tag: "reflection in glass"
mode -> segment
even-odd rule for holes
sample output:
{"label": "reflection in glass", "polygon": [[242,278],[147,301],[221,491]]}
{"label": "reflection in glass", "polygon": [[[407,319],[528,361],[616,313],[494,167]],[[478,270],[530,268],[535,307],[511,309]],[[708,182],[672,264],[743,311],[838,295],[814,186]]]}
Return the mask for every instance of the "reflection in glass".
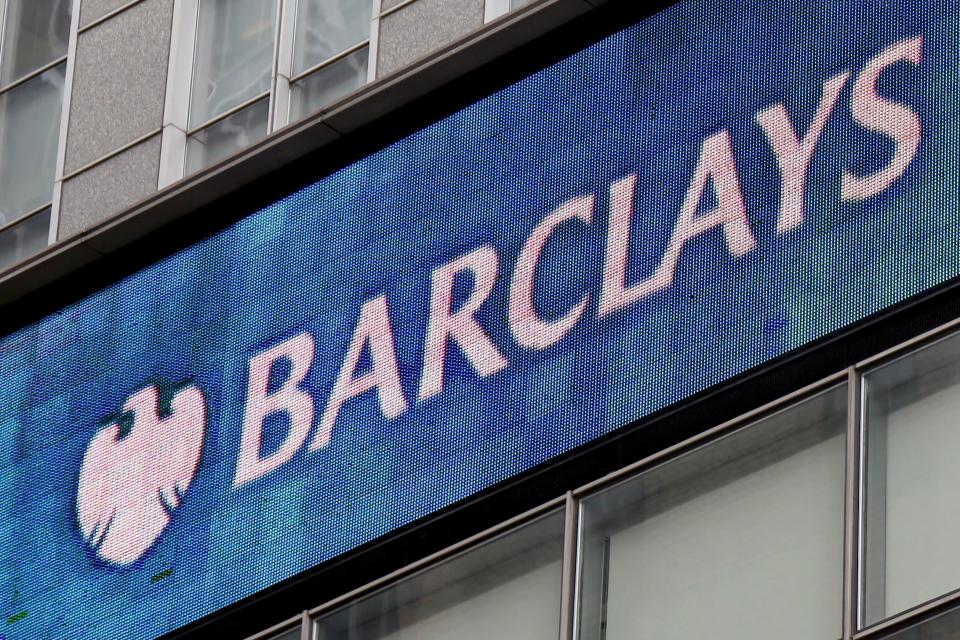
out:
{"label": "reflection in glass", "polygon": [[195,127],[270,89],[276,12],[276,0],[201,0],[199,13],[191,97],[189,127]]}
{"label": "reflection in glass", "polygon": [[954,609],[904,629],[885,638],[885,640],[952,640],[960,637],[960,609]]}
{"label": "reflection in glass", "polygon": [[368,49],[365,47],[334,63],[324,67],[293,85],[293,98],[291,104],[291,120],[295,120],[318,111],[332,102],[358,88],[366,82],[367,74]]}
{"label": "reflection in glass", "polygon": [[59,132],[61,102],[66,66],[65,62],[0,95],[0,224],[7,223],[28,212],[50,202],[52,198]]}
{"label": "reflection in glass", "polygon": [[844,386],[823,393],[657,467],[584,501],[580,588],[579,637],[583,640],[684,640],[707,637],[712,640],[833,639],[841,635],[846,398]]}
{"label": "reflection in glass", "polygon": [[511,10],[527,4],[530,0],[510,0],[510,8]]}
{"label": "reflection in glass", "polygon": [[298,0],[294,54],[294,74],[298,74],[349,48],[358,43],[369,38],[372,7],[372,0]]}
{"label": "reflection in glass", "polygon": [[186,173],[190,174],[225,159],[237,151],[265,137],[267,133],[269,99],[264,98],[225,118],[195,133],[188,138],[187,145]]}
{"label": "reflection in glass", "polygon": [[5,85],[41,68],[67,54],[72,0],[6,0],[6,13],[0,60],[0,85]]}
{"label": "reflection in glass", "polygon": [[39,252],[47,246],[50,222],[50,207],[22,220],[15,224],[0,231],[0,269],[6,268]]}
{"label": "reflection in glass", "polygon": [[955,506],[960,488],[960,465],[957,460],[960,449],[960,365],[960,338],[954,336],[868,373],[865,377],[867,440],[863,574],[864,624],[870,624],[960,587],[960,510]]}
{"label": "reflection in glass", "polygon": [[301,634],[301,627],[297,627],[272,637],[267,640],[300,640]]}
{"label": "reflection in glass", "polygon": [[317,640],[420,640],[430,638],[454,638],[458,640],[554,640],[558,637],[561,595],[563,512],[550,515],[444,563],[424,571],[317,621]]}

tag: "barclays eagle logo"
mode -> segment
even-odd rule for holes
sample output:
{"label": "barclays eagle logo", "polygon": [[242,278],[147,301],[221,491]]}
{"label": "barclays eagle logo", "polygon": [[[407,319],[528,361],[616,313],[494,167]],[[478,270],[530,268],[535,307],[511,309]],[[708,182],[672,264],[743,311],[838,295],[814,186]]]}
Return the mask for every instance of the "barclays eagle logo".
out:
{"label": "barclays eagle logo", "polygon": [[133,393],[123,404],[121,416],[96,433],[89,444],[80,469],[77,500],[77,518],[82,536],[101,560],[119,567],[129,566],[143,556],[170,523],[172,515],[195,476],[200,462],[206,424],[206,403],[202,391],[197,386],[187,386],[176,391],[169,403],[169,413],[161,418],[160,389],[152,384]]}

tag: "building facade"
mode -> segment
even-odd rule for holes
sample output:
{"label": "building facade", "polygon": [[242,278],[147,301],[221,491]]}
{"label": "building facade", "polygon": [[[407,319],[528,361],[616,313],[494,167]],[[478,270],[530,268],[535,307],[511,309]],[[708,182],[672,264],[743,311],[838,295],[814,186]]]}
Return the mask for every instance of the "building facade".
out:
{"label": "building facade", "polygon": [[3,0],[0,83],[0,510],[0,640],[81,638],[283,640],[405,638],[762,638],[908,640],[950,637],[960,629],[960,513],[950,497],[957,489],[960,272],[957,139],[960,5],[952,0],[708,1],[641,3],[626,0]]}

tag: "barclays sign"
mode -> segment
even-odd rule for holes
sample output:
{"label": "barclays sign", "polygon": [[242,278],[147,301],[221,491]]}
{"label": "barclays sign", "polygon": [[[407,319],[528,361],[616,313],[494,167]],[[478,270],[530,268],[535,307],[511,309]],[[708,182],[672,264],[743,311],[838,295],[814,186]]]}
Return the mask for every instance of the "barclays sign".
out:
{"label": "barclays sign", "polygon": [[960,211],[953,196],[960,182],[955,150],[960,124],[960,97],[952,86],[959,66],[960,11],[947,2],[831,3],[719,1],[684,3],[611,36],[350,166],[95,294],[0,341],[0,596],[9,638],[109,637],[119,626],[134,640],[157,637],[709,388],[960,275]]}

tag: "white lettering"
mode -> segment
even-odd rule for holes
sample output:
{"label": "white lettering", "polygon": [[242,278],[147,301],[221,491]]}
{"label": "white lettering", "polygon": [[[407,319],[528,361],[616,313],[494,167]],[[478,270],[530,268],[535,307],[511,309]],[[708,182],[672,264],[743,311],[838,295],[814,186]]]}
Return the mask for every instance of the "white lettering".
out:
{"label": "white lettering", "polygon": [[544,349],[562,339],[580,320],[588,304],[589,294],[585,295],[566,315],[552,322],[545,321],[538,314],[533,303],[533,287],[537,264],[547,241],[559,225],[568,220],[575,218],[587,223],[592,221],[595,197],[591,195],[573,199],[563,204],[545,218],[531,233],[520,252],[511,283],[508,316],[510,328],[519,345],[532,349]]}
{"label": "white lettering", "polygon": [[[234,481],[235,488],[266,474],[289,461],[305,442],[311,428],[314,414],[314,402],[312,397],[299,386],[306,376],[312,363],[315,349],[315,340],[309,332],[303,332],[251,358],[249,366],[249,377],[238,461]],[[286,437],[279,448],[271,454],[261,458],[261,447],[263,423],[267,416],[280,412],[286,413],[289,419],[289,429]],[[269,377],[275,363],[284,358],[289,359],[292,364],[290,375],[280,387],[268,393]]]}
{"label": "white lettering", "polygon": [[[388,419],[396,418],[408,409],[408,404],[401,385],[394,340],[386,297],[382,295],[363,303],[356,328],[321,419],[319,429],[310,446],[311,450],[323,449],[330,441],[334,425],[340,410],[345,402],[370,390],[376,389],[382,413]],[[370,346],[372,370],[355,378],[356,369],[366,344]]]}
{"label": "white lettering", "polygon": [[870,175],[858,176],[848,171],[844,171],[841,184],[841,198],[846,201],[863,200],[878,194],[886,189],[902,175],[916,155],[921,140],[921,122],[916,112],[906,105],[886,99],[878,95],[876,86],[878,78],[884,69],[898,62],[907,61],[917,66],[921,61],[922,36],[894,43],[869,62],[854,83],[851,109],[854,119],[866,129],[886,135],[896,143],[892,159],[887,166]]}
{"label": "white lettering", "polygon": [[[508,363],[474,316],[494,288],[498,274],[499,259],[496,250],[488,245],[484,245],[435,270],[432,276],[430,311],[424,351],[423,369],[418,398],[424,400],[442,391],[446,348],[449,340],[455,341],[480,377],[485,377],[504,369]],[[456,274],[465,271],[472,272],[474,279],[474,287],[465,303],[455,312],[451,312],[452,296]]]}
{"label": "white lettering", "polygon": [[756,116],[776,156],[781,174],[781,201],[776,230],[779,234],[801,225],[804,220],[804,188],[810,162],[826,123],[833,111],[843,88],[850,76],[850,72],[844,72],[824,82],[820,102],[807,131],[800,141],[790,117],[783,104],[778,103],[759,112]]}
{"label": "white lettering", "polygon": [[[729,250],[735,256],[743,256],[757,245],[749,224],[729,133],[724,129],[703,141],[699,159],[668,246],[659,266],[647,280],[628,286],[624,285],[629,237],[629,220],[624,212],[632,205],[636,176],[631,176],[613,185],[611,192],[611,216],[599,311],[601,318],[672,285],[680,254],[686,242],[716,227],[722,227]],[[715,209],[698,217],[696,212],[708,184],[712,179],[718,203]]]}

